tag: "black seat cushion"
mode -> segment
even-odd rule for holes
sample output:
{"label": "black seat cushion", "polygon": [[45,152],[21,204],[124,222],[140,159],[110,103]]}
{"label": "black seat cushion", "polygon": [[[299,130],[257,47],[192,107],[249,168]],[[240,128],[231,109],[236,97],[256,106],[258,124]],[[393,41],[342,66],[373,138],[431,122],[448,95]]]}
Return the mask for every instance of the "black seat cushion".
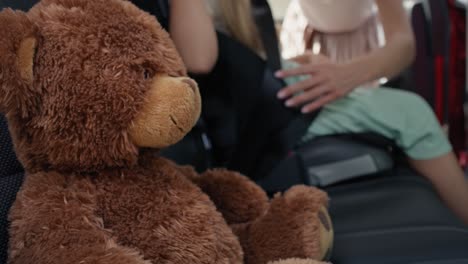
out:
{"label": "black seat cushion", "polygon": [[0,263],[6,263],[8,243],[8,212],[15,199],[17,193],[22,183],[24,174],[23,169],[21,165],[16,158],[12,145],[6,121],[3,115],[0,118]]}
{"label": "black seat cushion", "polygon": [[468,243],[468,230],[443,203],[437,195],[430,183],[405,166],[398,166],[394,170],[375,177],[333,186],[326,189],[330,196],[330,214],[333,221],[335,232],[335,240],[332,263],[425,263],[429,261],[439,261],[436,263],[468,263],[468,251],[465,247]]}

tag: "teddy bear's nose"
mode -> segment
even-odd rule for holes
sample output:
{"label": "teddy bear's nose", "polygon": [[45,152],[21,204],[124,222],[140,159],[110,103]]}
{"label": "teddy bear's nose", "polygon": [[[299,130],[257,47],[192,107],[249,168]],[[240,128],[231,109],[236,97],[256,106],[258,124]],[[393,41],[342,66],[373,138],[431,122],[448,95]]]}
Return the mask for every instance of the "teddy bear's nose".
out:
{"label": "teddy bear's nose", "polygon": [[191,89],[195,91],[196,90],[198,86],[196,82],[193,80],[189,78],[184,78],[182,81],[188,84]]}

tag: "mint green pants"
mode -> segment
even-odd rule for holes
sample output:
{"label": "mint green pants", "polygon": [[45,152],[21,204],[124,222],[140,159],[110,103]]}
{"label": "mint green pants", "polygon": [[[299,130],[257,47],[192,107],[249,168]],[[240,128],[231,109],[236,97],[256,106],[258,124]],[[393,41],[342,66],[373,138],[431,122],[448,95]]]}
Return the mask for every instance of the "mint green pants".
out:
{"label": "mint green pants", "polygon": [[302,141],[306,141],[318,136],[347,133],[374,132],[391,139],[411,158],[421,160],[436,158],[453,150],[450,144],[428,104],[421,98],[415,94],[390,88],[381,87],[372,89],[366,88],[357,88],[346,97],[325,106],[309,128]]}
{"label": "mint green pants", "polygon": [[[435,115],[426,101],[416,94],[396,89],[381,87],[377,88],[357,88],[345,97],[324,106],[319,114],[308,129],[302,140],[304,142],[318,136],[349,133],[370,132],[377,133],[395,141],[398,146],[411,158],[419,160],[426,160],[441,156],[450,152],[452,148]],[[301,79],[297,78],[285,80],[290,84]]]}

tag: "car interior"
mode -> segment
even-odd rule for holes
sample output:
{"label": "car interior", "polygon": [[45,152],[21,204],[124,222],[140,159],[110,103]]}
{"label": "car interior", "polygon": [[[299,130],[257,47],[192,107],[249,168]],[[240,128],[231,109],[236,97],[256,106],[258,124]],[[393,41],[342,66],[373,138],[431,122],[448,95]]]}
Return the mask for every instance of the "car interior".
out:
{"label": "car interior", "polygon": [[[218,33],[219,58],[214,70],[207,76],[194,76],[201,88],[204,109],[200,121],[182,141],[161,153],[181,164],[193,165],[199,171],[214,167],[224,167],[241,172],[253,179],[270,194],[282,191],[296,184],[317,186],[327,191],[330,197],[330,211],[335,231],[334,248],[330,259],[331,263],[425,263],[429,264],[454,263],[468,263],[468,230],[443,203],[429,182],[420,176],[407,165],[400,150],[392,141],[377,134],[368,133],[337,135],[317,138],[299,147],[296,142],[319,112],[305,116],[294,110],[286,109],[274,96],[285,84],[274,76],[274,70],[279,68],[279,51],[274,22],[268,0],[253,0],[254,16],[267,52],[267,61],[261,58],[246,47],[225,35]],[[417,52],[415,63],[399,77],[389,81],[388,86],[413,91],[423,96],[431,105],[441,120],[448,122],[450,25],[447,1],[437,0],[415,1],[409,11],[416,38]],[[22,183],[24,172],[14,153],[5,118],[1,116],[0,124],[0,263],[6,263],[8,239],[8,212]],[[0,0],[0,8],[10,7],[16,9],[28,10],[35,1]],[[239,102],[233,102],[233,92],[248,94],[242,104],[245,109],[238,109]],[[246,115],[258,116],[258,122],[246,122],[241,118]],[[221,85],[229,92],[218,92]]]}

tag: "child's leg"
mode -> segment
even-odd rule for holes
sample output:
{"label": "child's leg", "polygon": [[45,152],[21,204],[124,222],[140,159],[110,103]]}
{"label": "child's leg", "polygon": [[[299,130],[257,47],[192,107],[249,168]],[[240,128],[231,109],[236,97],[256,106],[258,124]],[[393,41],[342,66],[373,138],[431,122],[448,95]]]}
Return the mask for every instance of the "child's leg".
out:
{"label": "child's leg", "polygon": [[453,153],[450,144],[431,108],[420,96],[410,93],[393,89],[380,88],[372,90],[357,90],[350,95],[325,107],[313,123],[304,138],[306,140],[318,136],[345,133],[351,133],[367,131],[377,133],[394,140],[397,144],[410,158],[411,165],[434,185],[442,200],[468,225],[468,183]]}
{"label": "child's leg", "polygon": [[463,221],[468,226],[468,182],[462,170],[458,164],[454,154],[451,151],[450,153],[434,158],[426,160],[421,160],[409,159],[411,165],[432,183],[442,199]]}

